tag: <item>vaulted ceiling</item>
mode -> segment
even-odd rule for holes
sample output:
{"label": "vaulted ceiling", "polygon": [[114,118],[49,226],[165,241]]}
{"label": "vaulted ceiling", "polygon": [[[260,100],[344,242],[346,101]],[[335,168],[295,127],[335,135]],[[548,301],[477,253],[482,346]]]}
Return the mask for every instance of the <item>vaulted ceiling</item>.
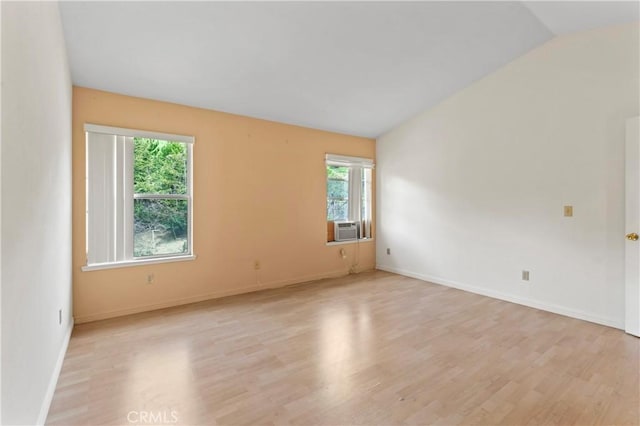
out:
{"label": "vaulted ceiling", "polygon": [[634,2],[471,2],[61,2],[60,6],[71,69],[74,84],[118,93],[200,107],[355,135],[375,137],[422,110],[432,106],[478,79],[559,34],[607,25],[638,20],[638,3]]}

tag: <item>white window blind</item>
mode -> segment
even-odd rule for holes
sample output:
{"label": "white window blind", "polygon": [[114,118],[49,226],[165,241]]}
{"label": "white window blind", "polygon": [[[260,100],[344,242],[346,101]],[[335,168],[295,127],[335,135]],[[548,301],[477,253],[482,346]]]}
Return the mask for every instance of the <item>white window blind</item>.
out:
{"label": "white window blind", "polygon": [[[88,132],[87,137],[87,264],[108,263],[122,261],[132,258],[133,256],[127,256],[128,251],[125,247],[128,240],[126,236],[133,223],[133,216],[127,210],[125,199],[132,196],[133,188],[132,174],[126,164],[131,155],[128,151],[132,149],[133,145],[130,137]],[[131,221],[124,218],[130,217]]]}
{"label": "white window blind", "polygon": [[372,159],[358,157],[354,157],[334,154],[326,154],[326,164],[334,166],[357,167],[368,169],[373,169],[375,165]]}

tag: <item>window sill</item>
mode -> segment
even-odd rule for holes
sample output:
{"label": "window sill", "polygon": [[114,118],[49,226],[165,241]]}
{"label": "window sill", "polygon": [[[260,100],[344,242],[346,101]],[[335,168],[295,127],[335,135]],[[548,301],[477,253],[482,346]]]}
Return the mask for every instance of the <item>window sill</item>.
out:
{"label": "window sill", "polygon": [[370,242],[374,240],[373,238],[361,238],[363,239],[356,240],[338,241],[326,242],[326,245],[329,246],[359,243],[366,242]]}
{"label": "window sill", "polygon": [[83,272],[107,269],[113,269],[126,267],[139,266],[151,264],[168,263],[172,262],[191,261],[196,259],[197,255],[182,255],[180,256],[175,256],[161,257],[146,259],[106,263],[90,265],[86,265],[81,268]]}

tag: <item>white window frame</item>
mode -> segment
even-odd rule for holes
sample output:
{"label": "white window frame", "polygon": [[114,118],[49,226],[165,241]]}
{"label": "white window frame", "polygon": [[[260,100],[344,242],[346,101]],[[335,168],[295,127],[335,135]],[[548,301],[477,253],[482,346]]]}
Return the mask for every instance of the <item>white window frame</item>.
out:
{"label": "white window frame", "polygon": [[[90,124],[85,124],[86,147],[86,249],[87,259],[82,271],[115,268],[148,264],[192,260],[196,258],[193,251],[193,149],[195,137],[142,130],[129,129]],[[187,253],[171,254],[137,257],[133,256],[134,228],[133,206],[136,199],[182,199],[187,201],[188,209],[188,242]],[[134,194],[133,171],[134,137],[139,137],[185,143],[187,150],[187,194]],[[95,158],[90,160],[90,150],[102,149],[104,154],[103,169],[113,170],[106,180],[104,170],[97,170]],[[101,202],[100,197],[92,198],[92,187],[94,181],[102,193],[113,191],[112,202]],[[101,204],[106,208],[100,209]]]}
{"label": "white window frame", "polygon": [[[325,166],[349,167],[348,206],[348,220],[352,221],[361,222],[364,220],[369,222],[365,229],[364,235],[360,235],[360,240],[373,238],[371,231],[372,225],[372,197],[371,190],[372,182],[370,181],[365,194],[365,217],[362,217],[362,183],[367,181],[367,171],[371,171],[376,167],[372,159],[334,154],[327,153],[325,157]],[[372,179],[372,172],[368,172],[369,179]]]}

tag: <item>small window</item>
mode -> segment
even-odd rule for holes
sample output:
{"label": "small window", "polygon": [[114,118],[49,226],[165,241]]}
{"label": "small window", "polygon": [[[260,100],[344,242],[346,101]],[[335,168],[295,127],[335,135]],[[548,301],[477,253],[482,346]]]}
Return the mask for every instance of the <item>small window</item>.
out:
{"label": "small window", "polygon": [[349,167],[339,166],[327,165],[327,220],[332,221],[341,221],[348,220],[349,216]]}
{"label": "small window", "polygon": [[191,188],[192,164],[191,157],[193,138],[191,137],[90,125],[86,125],[87,229],[87,267],[110,267],[152,261],[172,260],[192,256],[192,192]]}
{"label": "small window", "polygon": [[373,160],[364,158],[327,154],[326,159],[327,187],[327,242],[334,241],[334,222],[355,221],[358,239],[371,238],[372,202],[372,178]]}

